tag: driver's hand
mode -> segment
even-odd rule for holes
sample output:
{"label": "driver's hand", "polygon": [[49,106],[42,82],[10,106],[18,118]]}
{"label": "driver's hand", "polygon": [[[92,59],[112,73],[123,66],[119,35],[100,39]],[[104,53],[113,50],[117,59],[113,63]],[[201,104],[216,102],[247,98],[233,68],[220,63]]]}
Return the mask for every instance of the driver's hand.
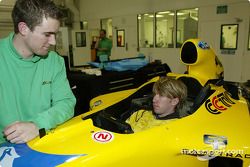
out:
{"label": "driver's hand", "polygon": [[5,128],[3,132],[4,135],[9,142],[18,144],[21,143],[25,143],[31,140],[37,136],[39,135],[39,130],[37,126],[34,123],[30,122],[16,122],[6,127]]}

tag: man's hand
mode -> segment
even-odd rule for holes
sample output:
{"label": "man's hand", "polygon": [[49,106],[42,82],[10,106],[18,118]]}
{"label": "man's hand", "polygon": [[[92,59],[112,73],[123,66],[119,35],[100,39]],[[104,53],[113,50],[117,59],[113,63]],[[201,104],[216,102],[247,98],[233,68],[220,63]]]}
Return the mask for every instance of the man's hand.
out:
{"label": "man's hand", "polygon": [[25,143],[31,140],[37,136],[39,135],[39,130],[37,126],[34,123],[30,122],[16,122],[6,127],[5,128],[3,132],[4,136],[5,134],[6,139],[12,143],[16,143],[17,144],[21,143]]}

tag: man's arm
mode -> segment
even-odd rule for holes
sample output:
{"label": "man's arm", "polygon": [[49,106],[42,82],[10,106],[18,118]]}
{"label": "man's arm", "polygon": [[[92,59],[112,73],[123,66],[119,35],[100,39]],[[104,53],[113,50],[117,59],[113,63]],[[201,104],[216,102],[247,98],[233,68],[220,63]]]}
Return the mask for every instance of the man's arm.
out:
{"label": "man's arm", "polygon": [[63,123],[74,115],[74,109],[76,102],[76,100],[73,94],[71,89],[67,78],[66,75],[65,65],[63,60],[60,56],[60,63],[55,63],[55,71],[56,69],[55,75],[53,78],[51,88],[51,108],[48,109],[43,112],[40,113],[34,117],[30,121],[34,122],[38,127],[39,129],[43,128],[48,129],[54,128],[58,125]]}
{"label": "man's arm", "polygon": [[[59,63],[52,63],[56,66],[58,66],[54,68],[57,69],[55,73],[56,74],[53,78],[51,86],[51,95],[52,99],[47,101],[51,101],[51,108],[48,109],[40,113],[36,114],[34,112],[34,116],[29,120],[25,122],[15,122],[8,126],[2,131],[7,140],[13,143],[24,143],[29,141],[39,135],[39,129],[43,128],[48,129],[54,128],[58,125],[61,124],[72,117],[74,113],[74,108],[76,100],[70,88],[66,75],[65,67],[62,57]],[[52,55],[55,56],[57,55]],[[37,109],[32,109],[35,110]]]}

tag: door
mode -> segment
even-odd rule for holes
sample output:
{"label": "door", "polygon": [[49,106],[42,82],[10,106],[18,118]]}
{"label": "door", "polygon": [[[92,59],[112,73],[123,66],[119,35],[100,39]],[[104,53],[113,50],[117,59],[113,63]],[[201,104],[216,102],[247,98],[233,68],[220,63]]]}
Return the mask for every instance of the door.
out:
{"label": "door", "polygon": [[[128,15],[126,16],[120,17],[116,17],[112,18],[113,22],[113,25],[117,25],[117,27],[115,26],[113,30],[114,37],[113,40],[113,46],[111,55],[111,59],[121,59],[133,57],[136,57],[138,53],[137,50],[137,27],[133,25],[137,25],[137,21],[134,16],[135,15]],[[123,30],[124,32],[124,45],[120,46],[117,46],[118,38],[117,34],[119,31],[119,30]]]}
{"label": "door", "polygon": [[91,52],[90,39],[89,32],[86,30],[72,30],[71,35],[72,33],[72,49],[73,57],[72,59],[73,63],[73,67],[87,65],[91,60]]}

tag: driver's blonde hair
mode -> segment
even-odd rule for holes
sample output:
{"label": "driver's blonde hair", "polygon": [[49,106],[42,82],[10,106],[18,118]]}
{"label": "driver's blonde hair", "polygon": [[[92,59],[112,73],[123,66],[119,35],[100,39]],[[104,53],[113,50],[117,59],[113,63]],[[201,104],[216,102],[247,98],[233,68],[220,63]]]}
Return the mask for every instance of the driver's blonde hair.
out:
{"label": "driver's blonde hair", "polygon": [[181,81],[170,77],[162,77],[154,84],[153,89],[153,93],[155,94],[159,94],[160,96],[164,96],[169,98],[171,99],[178,98],[179,100],[179,102],[176,107],[178,109],[182,108],[185,101],[186,101],[187,95],[187,88],[185,84]]}

